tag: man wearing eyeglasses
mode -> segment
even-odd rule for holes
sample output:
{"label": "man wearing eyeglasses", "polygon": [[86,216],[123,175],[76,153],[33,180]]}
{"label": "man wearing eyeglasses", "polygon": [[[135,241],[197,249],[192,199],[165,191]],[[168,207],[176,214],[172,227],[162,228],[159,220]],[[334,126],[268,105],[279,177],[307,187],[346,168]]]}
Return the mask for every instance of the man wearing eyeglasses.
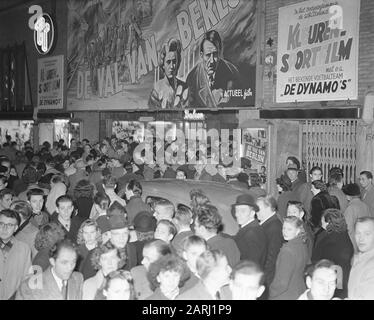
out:
{"label": "man wearing eyeglasses", "polygon": [[7,300],[13,297],[21,282],[30,271],[31,263],[31,251],[28,245],[14,238],[13,235],[19,226],[21,220],[17,212],[9,209],[0,211],[0,300]]}

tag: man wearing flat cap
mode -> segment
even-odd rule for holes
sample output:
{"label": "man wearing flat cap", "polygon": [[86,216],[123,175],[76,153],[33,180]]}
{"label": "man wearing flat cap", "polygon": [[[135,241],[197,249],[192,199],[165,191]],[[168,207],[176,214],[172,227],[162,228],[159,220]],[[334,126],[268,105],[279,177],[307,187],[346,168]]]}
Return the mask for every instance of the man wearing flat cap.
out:
{"label": "man wearing flat cap", "polygon": [[234,239],[240,251],[240,260],[249,260],[255,262],[263,268],[265,262],[267,250],[267,239],[262,226],[260,225],[255,216],[259,209],[253,197],[248,194],[242,194],[237,197],[236,201],[232,206],[232,213],[239,224],[240,228]]}
{"label": "man wearing flat cap", "polygon": [[344,212],[344,216],[347,224],[348,232],[354,248],[356,254],[358,252],[358,248],[356,243],[354,234],[355,230],[355,225],[358,218],[364,217],[368,217],[372,216],[370,209],[367,204],[363,202],[360,198],[361,194],[360,187],[355,183],[344,185],[343,190],[345,194],[349,203],[348,206]]}

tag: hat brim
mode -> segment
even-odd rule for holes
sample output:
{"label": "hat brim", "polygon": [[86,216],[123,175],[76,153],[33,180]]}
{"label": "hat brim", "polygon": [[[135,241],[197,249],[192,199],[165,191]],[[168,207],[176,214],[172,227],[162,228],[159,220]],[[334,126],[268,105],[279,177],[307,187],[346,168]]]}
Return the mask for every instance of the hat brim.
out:
{"label": "hat brim", "polygon": [[242,203],[238,202],[240,203],[235,203],[231,206],[234,207],[241,205],[245,205],[251,207],[257,212],[259,211],[259,206],[258,208],[257,204]]}

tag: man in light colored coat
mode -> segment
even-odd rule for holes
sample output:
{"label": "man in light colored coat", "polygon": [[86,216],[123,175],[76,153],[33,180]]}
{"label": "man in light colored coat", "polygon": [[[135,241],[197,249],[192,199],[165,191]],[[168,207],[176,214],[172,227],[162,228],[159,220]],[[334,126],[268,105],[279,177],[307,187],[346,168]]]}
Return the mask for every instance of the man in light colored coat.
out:
{"label": "man in light colored coat", "polygon": [[51,267],[42,273],[37,273],[24,281],[17,292],[16,300],[82,300],[83,278],[81,273],[73,271],[75,267],[77,258],[77,252],[75,246],[68,240],[63,240],[56,244],[55,249],[50,251],[50,259]]}
{"label": "man in light colored coat", "polygon": [[347,184],[343,189],[343,191],[346,195],[349,203],[347,208],[344,212],[344,215],[347,225],[348,232],[352,242],[355,252],[357,252],[358,248],[356,243],[354,233],[355,235],[355,225],[358,218],[371,216],[371,212],[369,207],[360,198],[360,190],[358,184]]}
{"label": "man in light colored coat", "polygon": [[355,237],[359,252],[354,257],[348,283],[348,299],[357,300],[374,300],[374,218],[372,217],[359,218],[355,227]]}

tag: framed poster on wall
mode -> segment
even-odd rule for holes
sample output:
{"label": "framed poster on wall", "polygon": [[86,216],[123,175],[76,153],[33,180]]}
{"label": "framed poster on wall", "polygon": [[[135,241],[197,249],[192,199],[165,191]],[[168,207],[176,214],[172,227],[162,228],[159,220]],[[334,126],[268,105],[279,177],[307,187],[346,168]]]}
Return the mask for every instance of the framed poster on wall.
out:
{"label": "framed poster on wall", "polygon": [[63,85],[64,79],[64,55],[60,55],[39,59],[38,60],[38,101],[37,105],[39,110],[44,109],[63,109],[63,95],[64,89]]}
{"label": "framed poster on wall", "polygon": [[358,70],[359,48],[360,0],[338,0],[334,1],[316,0],[311,0],[279,8],[278,21],[278,42],[276,103],[341,100],[356,100],[358,96]]}
{"label": "framed poster on wall", "polygon": [[266,179],[268,151],[268,144],[269,146],[268,137],[268,128],[246,128],[242,130],[242,156],[248,159],[251,163],[251,171],[260,175],[263,183],[265,183]]}

